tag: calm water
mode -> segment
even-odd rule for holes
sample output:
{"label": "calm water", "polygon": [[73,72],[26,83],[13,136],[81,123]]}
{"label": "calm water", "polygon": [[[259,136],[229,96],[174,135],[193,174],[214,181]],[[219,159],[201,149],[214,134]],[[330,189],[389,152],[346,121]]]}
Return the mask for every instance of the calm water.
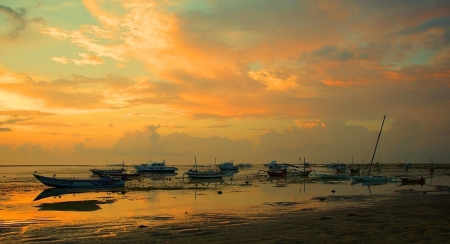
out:
{"label": "calm water", "polygon": [[[140,224],[149,225],[187,220],[188,215],[210,213],[231,213],[247,215],[262,205],[266,211],[276,211],[278,207],[301,208],[326,208],[328,203],[310,199],[321,197],[336,196],[346,197],[363,195],[370,196],[374,199],[395,193],[399,190],[432,191],[434,185],[450,185],[449,170],[438,169],[433,177],[425,175],[426,169],[413,168],[406,171],[395,166],[386,167],[380,174],[391,176],[402,175],[426,176],[426,185],[402,185],[398,182],[376,185],[352,184],[351,180],[312,180],[300,177],[268,178],[264,172],[258,174],[258,170],[267,169],[261,165],[256,165],[250,168],[241,169],[238,173],[224,177],[224,181],[192,181],[182,176],[191,166],[178,166],[178,175],[145,175],[130,181],[122,188],[107,190],[97,190],[80,193],[68,193],[51,190],[36,180],[33,176],[34,171],[40,174],[49,176],[87,178],[92,177],[89,168],[102,168],[106,166],[97,166],[0,166],[0,229],[28,226],[59,224],[68,224],[72,225],[89,223],[93,225],[97,222],[112,222],[119,223],[113,227]],[[69,202],[95,200],[97,208],[83,208],[80,204],[68,205]],[[318,174],[330,172],[324,167],[313,167]],[[35,200],[41,193],[48,196],[41,199]],[[0,234],[0,243],[3,236],[14,233]],[[347,204],[343,201],[337,204]]]}

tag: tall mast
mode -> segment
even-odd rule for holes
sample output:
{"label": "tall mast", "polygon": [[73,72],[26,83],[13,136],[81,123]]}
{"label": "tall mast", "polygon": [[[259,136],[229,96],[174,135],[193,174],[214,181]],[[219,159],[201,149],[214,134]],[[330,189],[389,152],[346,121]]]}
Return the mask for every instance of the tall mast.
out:
{"label": "tall mast", "polygon": [[374,157],[376,153],[377,146],[381,135],[382,130],[386,116],[385,114],[383,120],[381,127],[381,128],[379,132],[376,144],[372,158],[371,163],[369,167],[368,174],[369,177],[370,173],[370,172]]}

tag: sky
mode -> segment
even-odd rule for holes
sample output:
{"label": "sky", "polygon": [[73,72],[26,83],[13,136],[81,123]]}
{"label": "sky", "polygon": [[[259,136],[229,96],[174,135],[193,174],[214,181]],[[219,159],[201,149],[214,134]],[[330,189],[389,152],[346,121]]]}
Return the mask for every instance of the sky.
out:
{"label": "sky", "polygon": [[[152,1],[146,0],[48,1],[24,0],[18,1],[0,0],[0,165],[45,164],[136,164],[163,160],[172,165],[194,164],[194,156],[199,164],[211,164],[232,160],[236,163],[264,164],[273,160],[294,164],[304,161],[317,164],[337,162],[370,163],[373,156],[374,162],[395,164],[399,162],[422,163],[450,163],[450,2],[438,0],[410,1],[324,1],[264,0],[252,1],[215,0]],[[385,120],[376,153],[373,152],[385,114]]]}

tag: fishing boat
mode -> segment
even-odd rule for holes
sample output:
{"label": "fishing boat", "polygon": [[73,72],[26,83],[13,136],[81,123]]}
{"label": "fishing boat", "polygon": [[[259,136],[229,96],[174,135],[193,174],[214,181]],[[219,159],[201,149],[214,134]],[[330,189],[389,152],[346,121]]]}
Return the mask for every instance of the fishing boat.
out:
{"label": "fishing boat", "polygon": [[[308,163],[306,163],[305,158],[304,156],[303,165],[303,170],[301,170],[297,171],[297,174],[301,176],[309,176],[313,170],[311,168],[307,169],[305,168],[310,166],[310,164]],[[299,160],[301,161],[301,156]]]}
{"label": "fishing boat", "polygon": [[218,168],[223,171],[226,170],[238,170],[239,168],[239,166],[234,165],[233,161],[232,160],[227,162],[222,162],[222,163],[218,165]]}
{"label": "fishing boat", "polygon": [[183,174],[183,176],[186,175],[190,178],[193,179],[204,179],[217,178],[221,178],[225,175],[224,171],[221,171],[217,166],[213,167],[209,165],[197,165],[196,160],[196,156],[195,158],[195,163],[192,168]]}
{"label": "fishing boat", "polygon": [[63,178],[57,178],[55,174],[53,177],[49,177],[36,174],[32,174],[36,177],[35,178],[45,185],[53,187],[76,188],[76,187],[83,188],[95,188],[112,187],[125,186],[125,181],[118,179],[111,178],[87,179]]}
{"label": "fishing boat", "polygon": [[287,175],[287,171],[286,169],[282,169],[278,168],[280,169],[271,169],[267,171],[268,175],[271,177],[280,177],[285,176]]}
{"label": "fishing boat", "polygon": [[124,162],[121,164],[108,164],[106,165],[106,169],[96,169],[98,168],[90,169],[90,170],[93,174],[98,175],[102,174],[119,173],[123,173],[126,171]]}
{"label": "fishing boat", "polygon": [[383,176],[378,176],[370,175],[370,173],[373,162],[376,152],[377,148],[380,138],[386,115],[384,115],[383,121],[378,136],[373,154],[372,158],[367,175],[368,176],[353,176],[350,178],[354,181],[385,181],[385,182],[393,180],[389,177]]}
{"label": "fishing boat", "polygon": [[140,173],[159,173],[170,172],[174,172],[178,170],[178,168],[171,166],[166,166],[165,160],[164,160],[161,162],[152,162],[151,159],[148,163],[142,164],[138,166],[135,166],[136,170]]}
{"label": "fishing boat", "polygon": [[361,168],[360,167],[355,165],[351,165],[349,169],[350,171],[350,173],[355,174],[356,174],[360,173]]}
{"label": "fishing boat", "polygon": [[353,162],[353,154],[352,157],[352,163],[349,168],[351,174],[356,174],[360,173],[361,167],[357,165],[356,166]]}
{"label": "fishing boat", "polygon": [[425,184],[425,180],[422,176],[418,177],[413,176],[409,177],[400,177],[400,176],[396,178],[399,178],[401,181],[402,185],[409,185],[418,184],[422,185]]}

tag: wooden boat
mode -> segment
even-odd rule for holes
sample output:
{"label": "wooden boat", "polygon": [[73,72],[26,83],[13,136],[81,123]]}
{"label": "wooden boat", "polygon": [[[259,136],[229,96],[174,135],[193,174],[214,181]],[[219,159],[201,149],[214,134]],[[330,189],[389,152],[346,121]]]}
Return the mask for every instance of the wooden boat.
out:
{"label": "wooden boat", "polygon": [[[351,179],[354,181],[385,181],[385,182],[393,180],[389,177],[383,176],[371,176],[370,173],[373,162],[373,160],[375,156],[377,148],[381,134],[384,123],[386,116],[385,114],[383,120],[378,136],[373,154],[371,162],[369,168],[367,176],[351,176]],[[377,165],[378,167],[378,162]]]}
{"label": "wooden boat", "polygon": [[399,178],[401,181],[402,185],[407,185],[418,184],[422,185],[425,184],[425,180],[421,175],[420,179],[419,177],[413,177],[415,176],[409,177],[400,177],[400,176],[396,178]]}
{"label": "wooden boat", "polygon": [[287,170],[285,169],[270,169],[272,170],[268,170],[267,172],[270,177],[279,177],[286,176],[287,174]]}
{"label": "wooden boat", "polygon": [[194,179],[203,179],[218,178],[222,178],[225,174],[225,172],[221,171],[217,166],[213,167],[208,165],[197,165],[196,162],[196,156],[195,159],[195,163],[192,169],[190,169],[182,175],[187,175],[189,178]]}
{"label": "wooden boat", "polygon": [[54,175],[53,177],[48,177],[36,174],[33,174],[39,181],[45,185],[53,187],[76,188],[100,188],[111,187],[124,186],[126,182],[120,179],[109,178],[89,179],[82,179],[62,178],[58,178]]}

